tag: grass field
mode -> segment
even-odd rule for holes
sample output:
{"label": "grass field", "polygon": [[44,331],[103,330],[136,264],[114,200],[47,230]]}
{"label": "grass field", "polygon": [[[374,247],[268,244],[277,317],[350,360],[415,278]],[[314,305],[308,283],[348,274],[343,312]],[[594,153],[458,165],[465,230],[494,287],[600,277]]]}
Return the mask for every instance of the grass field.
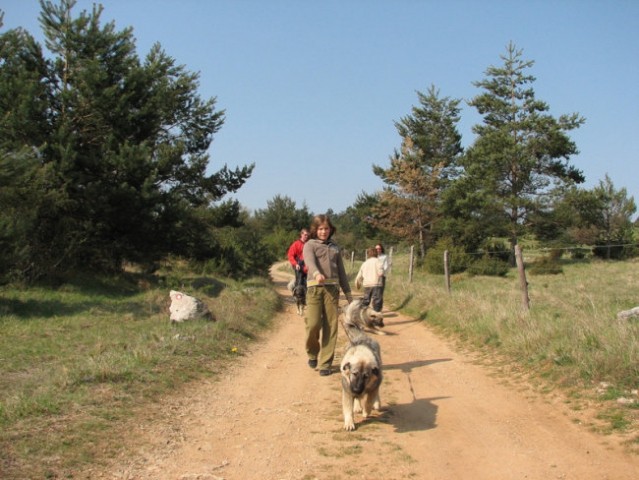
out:
{"label": "grass field", "polygon": [[[125,279],[103,279],[77,278],[60,286],[23,289],[3,287],[0,291],[0,361],[2,365],[0,380],[0,478],[62,478],[61,474],[82,465],[118,455],[121,444],[116,439],[126,421],[166,395],[177,391],[190,381],[215,376],[221,363],[239,355],[269,324],[281,303],[266,278],[241,282],[195,277],[187,273],[172,272],[155,283],[132,275]],[[182,289],[206,302],[218,321],[198,321],[170,324],[168,310],[170,289]]]}
{"label": "grass field", "polygon": [[[175,268],[152,280],[133,273],[124,278],[76,278],[55,286],[31,288],[0,287],[0,475],[1,479],[34,478],[73,478],[66,473],[90,464],[98,464],[120,454],[127,421],[143,419],[150,407],[194,381],[214,377],[224,363],[243,353],[265,330],[282,304],[266,278],[237,281],[198,276]],[[507,365],[544,384],[544,388],[565,392],[575,409],[596,405],[599,421],[591,426],[601,432],[625,432],[636,451],[639,440],[639,319],[618,321],[615,313],[639,305],[639,262],[566,261],[562,264],[563,274],[528,276],[531,311],[522,310],[519,283],[513,270],[505,277],[455,275],[449,295],[442,276],[430,275],[416,268],[412,281],[408,280],[408,256],[395,255],[387,286],[386,304],[416,318],[496,363]],[[181,290],[203,299],[214,313],[216,322],[196,321],[177,325],[169,323],[168,294],[171,289]],[[353,276],[359,265],[348,267]],[[619,399],[635,400],[620,404]]]}

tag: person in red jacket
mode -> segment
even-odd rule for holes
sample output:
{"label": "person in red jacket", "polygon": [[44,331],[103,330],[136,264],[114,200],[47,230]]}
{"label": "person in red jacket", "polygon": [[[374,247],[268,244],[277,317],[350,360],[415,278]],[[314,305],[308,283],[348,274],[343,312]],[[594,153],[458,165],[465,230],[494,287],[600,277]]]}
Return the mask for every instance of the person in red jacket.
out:
{"label": "person in red jacket", "polygon": [[288,259],[295,272],[295,286],[302,284],[306,290],[307,268],[304,261],[303,252],[304,245],[309,238],[309,233],[308,229],[304,228],[300,232],[300,237],[291,244],[287,252]]}

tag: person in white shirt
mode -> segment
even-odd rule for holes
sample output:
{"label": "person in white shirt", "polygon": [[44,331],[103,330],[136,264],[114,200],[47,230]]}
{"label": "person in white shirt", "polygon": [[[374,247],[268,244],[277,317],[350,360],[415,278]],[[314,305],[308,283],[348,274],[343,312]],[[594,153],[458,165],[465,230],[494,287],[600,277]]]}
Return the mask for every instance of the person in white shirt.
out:
{"label": "person in white shirt", "polygon": [[364,290],[362,301],[362,306],[371,306],[375,311],[380,312],[383,303],[382,294],[382,282],[383,270],[382,263],[380,262],[375,248],[369,248],[367,251],[367,260],[361,266],[358,272],[355,282],[356,286],[361,286]]}

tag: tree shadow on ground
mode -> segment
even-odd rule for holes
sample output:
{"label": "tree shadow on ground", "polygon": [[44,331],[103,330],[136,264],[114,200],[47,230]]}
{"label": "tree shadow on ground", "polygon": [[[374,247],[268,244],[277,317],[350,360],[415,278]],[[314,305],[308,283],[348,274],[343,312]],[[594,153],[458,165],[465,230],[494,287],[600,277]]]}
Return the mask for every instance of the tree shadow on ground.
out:
{"label": "tree shadow on ground", "polygon": [[[403,309],[410,303],[413,298],[413,294],[408,294],[399,305],[396,306],[395,310],[401,311]],[[427,316],[427,312],[420,312],[412,321],[420,321],[425,320]],[[395,313],[391,314],[384,314],[384,318],[390,318],[398,315]]]}
{"label": "tree shadow on ground", "polygon": [[0,298],[0,315],[5,316],[14,315],[22,320],[41,318],[51,318],[61,316],[70,316],[97,308],[104,302],[100,300],[70,303],[59,300],[51,300],[29,299],[25,300]]}
{"label": "tree shadow on ground", "polygon": [[412,294],[408,294],[404,299],[396,308],[398,310],[400,310],[405,307],[409,304],[413,297],[413,295]]}

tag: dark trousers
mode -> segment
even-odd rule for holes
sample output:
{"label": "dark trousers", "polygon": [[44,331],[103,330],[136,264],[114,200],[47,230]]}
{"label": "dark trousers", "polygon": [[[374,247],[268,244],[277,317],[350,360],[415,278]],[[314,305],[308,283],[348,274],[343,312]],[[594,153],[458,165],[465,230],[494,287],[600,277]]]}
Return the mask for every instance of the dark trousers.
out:
{"label": "dark trousers", "polygon": [[383,302],[383,286],[377,286],[375,287],[365,287],[363,296],[362,301],[362,306],[367,306],[371,305],[374,310],[378,312],[382,312]]}

